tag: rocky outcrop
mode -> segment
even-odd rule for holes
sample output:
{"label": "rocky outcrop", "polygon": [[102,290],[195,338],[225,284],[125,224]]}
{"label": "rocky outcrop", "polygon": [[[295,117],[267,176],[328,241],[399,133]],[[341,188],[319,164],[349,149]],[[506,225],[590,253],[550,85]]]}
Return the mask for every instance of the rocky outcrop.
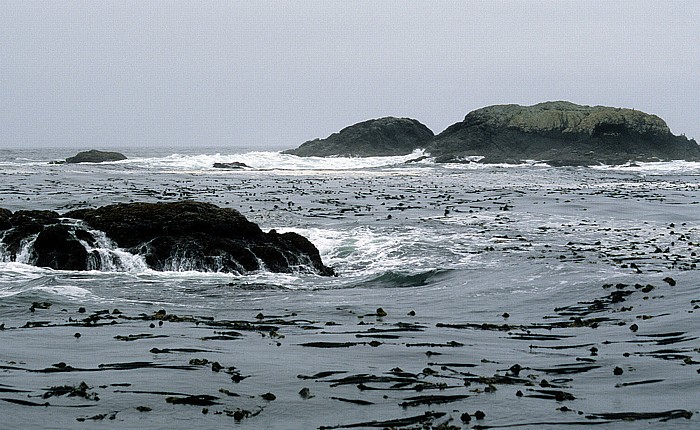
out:
{"label": "rocky outcrop", "polygon": [[531,106],[509,105],[490,106],[470,112],[462,122],[452,125],[436,137],[426,149],[440,162],[462,162],[470,157],[481,156],[484,163],[516,163],[525,160],[541,160],[553,165],[623,164],[632,161],[655,161],[679,159],[690,160],[700,160],[700,148],[695,141],[681,136],[674,136],[661,118],[635,110],[598,106],[582,106],[567,102],[547,102]]}
{"label": "rocky outcrop", "polygon": [[245,164],[246,163],[238,162],[217,162],[213,164],[213,168],[222,169],[233,170],[237,170],[250,168],[251,167]]}
{"label": "rocky outcrop", "polygon": [[105,239],[100,240],[100,235],[105,235],[110,244],[142,257],[147,266],[155,270],[192,270],[243,273],[259,270],[268,270],[274,272],[312,272],[324,275],[333,275],[333,271],[322,263],[318,250],[305,238],[295,233],[280,234],[273,230],[266,233],[234,209],[220,208],[211,204],[188,201],[168,203],[136,203],[112,205],[93,209],[76,210],[63,215],[50,211],[18,211],[14,213],[0,209],[0,229],[4,258],[14,261],[23,254],[30,264],[62,270],[81,270],[100,269],[101,254],[96,248],[104,245]]}
{"label": "rocky outcrop", "polygon": [[544,161],[552,165],[624,164],[631,161],[700,160],[700,146],[693,140],[673,135],[664,121],[657,116],[631,109],[596,106],[585,106],[563,101],[539,103],[532,106],[498,105],[482,108],[469,113],[462,121],[449,127],[436,137],[424,124],[412,119],[390,117],[366,121],[346,128],[326,138],[309,141],[297,148],[283,153],[301,156],[381,156],[410,154],[414,149],[424,148],[439,162],[467,162],[478,160],[483,163],[518,163],[528,160]]}
{"label": "rocky outcrop", "polygon": [[69,226],[60,224],[51,224],[43,227],[41,231],[38,235],[33,245],[33,251],[36,258],[34,264],[40,267],[47,267],[64,270],[88,270],[89,253],[83,244],[79,241],[78,237],[83,236],[90,236],[87,231],[77,232]]}
{"label": "rocky outcrop", "polygon": [[295,149],[285,151],[283,153],[306,157],[311,156],[325,157],[334,156],[368,157],[373,156],[392,156],[409,154],[416,149],[423,148],[433,139],[434,135],[430,129],[416,120],[407,118],[386,117],[366,121],[350,126],[325,138],[308,141]]}
{"label": "rocky outcrop", "polygon": [[65,160],[66,163],[87,163],[85,162],[94,163],[107,162],[120,161],[128,158],[122,154],[118,152],[111,152],[95,150],[92,150],[80,152],[74,156],[70,157]]}

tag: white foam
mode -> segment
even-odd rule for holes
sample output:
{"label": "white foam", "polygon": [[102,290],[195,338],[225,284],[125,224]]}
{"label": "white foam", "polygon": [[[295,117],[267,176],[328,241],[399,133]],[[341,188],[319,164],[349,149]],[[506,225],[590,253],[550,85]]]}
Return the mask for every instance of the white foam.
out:
{"label": "white foam", "polygon": [[473,255],[467,252],[479,239],[463,232],[446,235],[436,235],[431,230],[413,227],[399,228],[388,226],[377,227],[371,226],[360,226],[340,235],[337,230],[316,228],[306,229],[290,229],[278,228],[278,232],[293,231],[306,237],[317,247],[324,263],[334,268],[344,276],[360,277],[377,275],[390,271],[413,272],[423,272],[446,266],[443,254],[436,249],[444,250],[445,243],[457,244],[464,243],[470,245],[465,247],[453,246],[451,251],[453,255],[447,264],[447,268],[463,267],[472,263]]}
{"label": "white foam", "polygon": [[17,262],[0,262],[0,298],[13,296],[19,294],[26,289],[27,286],[33,286],[42,284],[49,270]]}
{"label": "white foam", "polygon": [[20,244],[20,248],[15,257],[15,261],[19,263],[28,264],[33,264],[35,257],[33,250],[33,246],[39,234],[35,234],[21,240]]}
{"label": "white foam", "polygon": [[685,173],[690,174],[700,174],[700,162],[695,162],[680,160],[673,160],[675,161],[659,162],[642,162],[628,163],[624,165],[607,166],[591,166],[592,169],[601,170],[647,173],[650,174],[681,174]]}
{"label": "white foam", "polygon": [[[402,156],[376,157],[300,157],[279,152],[254,151],[241,154],[207,154],[193,155],[173,154],[165,157],[143,158],[133,158],[119,162],[124,165],[169,171],[209,171],[232,172],[229,170],[213,168],[214,163],[227,163],[240,162],[256,170],[316,170],[320,171],[329,170],[359,170],[398,165],[417,158],[428,155],[422,150],[417,150],[410,154]],[[422,159],[419,163],[425,164],[431,161]]]}
{"label": "white foam", "polygon": [[84,241],[80,241],[86,249],[89,254],[95,255],[99,255],[99,261],[89,261],[89,270],[97,270],[109,272],[142,272],[146,270],[147,266],[142,256],[133,254],[117,247],[116,243],[109,239],[104,232],[97,230],[88,230],[95,240],[95,247]]}
{"label": "white foam", "polygon": [[93,297],[94,295],[91,291],[77,286],[71,285],[53,285],[51,286],[41,286],[32,289],[34,290],[41,291],[60,296],[64,297],[80,299],[84,299],[88,297]]}

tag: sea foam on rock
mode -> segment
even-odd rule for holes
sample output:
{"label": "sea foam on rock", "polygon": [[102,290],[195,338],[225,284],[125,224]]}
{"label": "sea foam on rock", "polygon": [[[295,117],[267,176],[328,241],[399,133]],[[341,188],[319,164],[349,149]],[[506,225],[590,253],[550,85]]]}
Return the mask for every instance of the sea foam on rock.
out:
{"label": "sea foam on rock", "polygon": [[88,252],[97,242],[95,229],[101,231],[120,248],[143,258],[147,266],[155,270],[192,270],[243,273],[258,270],[268,270],[274,272],[312,272],[322,275],[334,275],[333,270],[323,264],[317,248],[304,237],[292,232],[280,234],[273,230],[266,233],[234,209],[220,208],[212,204],[189,201],[166,203],[135,203],[111,205],[98,208],[71,211],[61,216],[53,211],[18,211],[14,213],[0,209],[0,230],[5,260],[14,261],[30,247],[30,264],[62,270],[82,270],[99,269],[99,255],[94,251]]}

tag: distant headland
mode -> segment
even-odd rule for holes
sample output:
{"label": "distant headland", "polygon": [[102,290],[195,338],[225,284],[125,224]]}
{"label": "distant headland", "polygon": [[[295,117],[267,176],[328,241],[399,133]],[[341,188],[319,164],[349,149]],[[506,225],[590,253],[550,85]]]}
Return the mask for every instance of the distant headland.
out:
{"label": "distant headland", "polygon": [[528,160],[543,161],[556,166],[573,165],[622,164],[638,161],[700,160],[700,146],[694,140],[672,134],[664,119],[633,109],[599,106],[584,106],[564,101],[556,101],[527,106],[513,104],[488,106],[468,113],[462,121],[452,125],[437,135],[415,119],[388,117],[366,121],[350,126],[324,139],[314,139],[284,153],[302,156],[353,156],[357,157],[403,155],[409,154],[416,149],[426,149],[439,163],[464,163],[478,158],[481,163],[518,163]]}

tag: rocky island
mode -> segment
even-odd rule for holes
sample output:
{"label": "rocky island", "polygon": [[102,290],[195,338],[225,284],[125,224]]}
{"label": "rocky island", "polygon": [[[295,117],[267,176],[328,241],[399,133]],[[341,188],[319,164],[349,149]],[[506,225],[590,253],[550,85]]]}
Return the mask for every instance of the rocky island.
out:
{"label": "rocky island", "polygon": [[472,156],[482,156],[483,163],[518,163],[524,160],[540,160],[552,165],[567,165],[622,164],[633,161],[700,160],[700,148],[695,141],[682,136],[674,136],[667,125],[661,118],[632,109],[578,105],[568,102],[547,102],[531,106],[509,105],[490,106],[470,112],[462,122],[452,125],[436,137],[426,149],[440,162],[460,162]]}
{"label": "rocky island", "polygon": [[72,157],[68,157],[65,161],[65,163],[83,163],[87,162],[92,163],[108,162],[119,161],[127,159],[126,156],[118,152],[104,151],[96,150],[92,149],[92,150],[80,152]]}
{"label": "rocky island", "polygon": [[[436,136],[429,137],[433,133],[417,121],[408,119],[374,120],[354,125],[325,139],[310,141],[287,153],[302,156],[360,156],[403,155],[420,148],[426,149],[439,163],[463,163],[477,160],[483,163],[520,163],[526,160],[543,161],[555,166],[570,165],[623,164],[636,161],[700,160],[700,148],[694,140],[672,134],[666,123],[660,117],[632,109],[597,106],[584,106],[562,101],[523,106],[514,104],[489,106],[471,112],[460,122],[452,125]],[[400,123],[403,137],[411,130],[416,138],[390,139],[381,136],[396,136]]]}
{"label": "rocky island", "polygon": [[365,121],[348,127],[323,139],[317,139],[305,142],[300,147],[283,152],[287,154],[307,157],[312,156],[326,157],[331,156],[347,156],[358,157],[406,155],[418,148],[423,148],[434,138],[434,133],[426,126],[414,119],[389,117]]}
{"label": "rocky island", "polygon": [[166,203],[136,203],[109,205],[94,209],[75,210],[61,215],[52,211],[17,211],[13,213],[5,209],[0,209],[0,231],[4,248],[11,261],[22,259],[29,264],[61,270],[97,270],[120,265],[117,249],[140,256],[149,268],[162,271],[194,270],[245,274],[252,271],[265,270],[284,273],[295,272],[312,272],[322,275],[334,275],[333,270],[323,264],[317,248],[303,236],[293,233],[264,232],[234,209],[220,208],[212,204],[189,201]]}

